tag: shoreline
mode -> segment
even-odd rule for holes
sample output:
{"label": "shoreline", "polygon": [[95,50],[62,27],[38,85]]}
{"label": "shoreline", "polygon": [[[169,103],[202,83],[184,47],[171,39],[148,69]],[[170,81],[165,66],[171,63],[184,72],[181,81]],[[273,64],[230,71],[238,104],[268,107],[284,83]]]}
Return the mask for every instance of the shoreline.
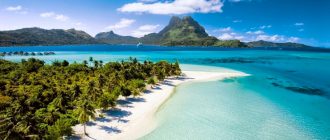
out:
{"label": "shoreline", "polygon": [[[193,71],[183,71],[185,76],[178,78],[168,78],[163,81],[153,88],[147,88],[147,91],[141,94],[141,96],[124,98],[123,97],[119,98],[116,108],[107,110],[108,111],[103,112],[104,118],[98,118],[94,121],[88,122],[86,126],[86,130],[90,137],[83,136],[83,126],[79,124],[73,127],[74,133],[74,137],[79,137],[83,139],[95,139],[99,140],[114,139],[136,139],[141,137],[151,132],[157,125],[154,117],[159,108],[169,99],[174,92],[175,88],[181,84],[193,82],[199,82],[219,80],[226,78],[235,77],[248,76],[248,74],[242,72],[236,71],[223,71],[215,72]],[[97,116],[102,112],[98,110],[97,109],[96,116]]]}

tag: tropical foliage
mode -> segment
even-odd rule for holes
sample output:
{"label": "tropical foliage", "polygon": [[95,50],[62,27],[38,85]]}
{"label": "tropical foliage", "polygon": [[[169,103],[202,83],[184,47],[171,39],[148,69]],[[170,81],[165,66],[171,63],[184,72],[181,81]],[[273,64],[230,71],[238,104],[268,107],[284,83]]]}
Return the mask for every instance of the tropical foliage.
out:
{"label": "tropical foliage", "polygon": [[51,64],[46,64],[43,61],[33,58],[16,63],[4,60],[0,60],[0,139],[58,139],[65,135],[70,135],[72,132],[71,126],[79,123],[84,124],[94,118],[95,109],[107,109],[116,105],[116,101],[119,96],[138,96],[146,87],[146,83],[155,84],[158,79],[162,80],[167,77],[182,74],[178,62],[172,64],[165,61],[155,63],[148,61],[141,63],[138,60],[131,58],[127,61],[103,63],[92,58],[82,63],[73,63],[71,64],[67,61],[56,61]]}

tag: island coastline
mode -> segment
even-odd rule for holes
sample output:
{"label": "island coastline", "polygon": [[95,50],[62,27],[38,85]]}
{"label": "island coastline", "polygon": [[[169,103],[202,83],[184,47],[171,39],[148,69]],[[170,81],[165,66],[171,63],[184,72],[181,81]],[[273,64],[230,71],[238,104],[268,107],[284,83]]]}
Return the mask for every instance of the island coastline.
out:
{"label": "island coastline", "polygon": [[77,125],[72,128],[75,132],[74,137],[78,137],[84,139],[95,139],[99,140],[108,139],[136,139],[141,137],[149,133],[156,128],[157,124],[155,120],[155,115],[160,107],[175,93],[175,88],[180,85],[189,83],[194,82],[201,82],[219,80],[227,78],[234,77],[248,76],[248,74],[242,72],[234,71],[204,72],[206,71],[183,71],[184,76],[178,77],[171,77],[166,79],[153,88],[149,87],[141,96],[135,97],[123,98],[122,96],[119,100],[119,103],[116,108],[112,109],[102,112],[98,109],[97,114],[102,114],[105,116],[102,118],[98,118],[94,121],[89,122],[86,129],[88,136],[83,135],[83,125]]}

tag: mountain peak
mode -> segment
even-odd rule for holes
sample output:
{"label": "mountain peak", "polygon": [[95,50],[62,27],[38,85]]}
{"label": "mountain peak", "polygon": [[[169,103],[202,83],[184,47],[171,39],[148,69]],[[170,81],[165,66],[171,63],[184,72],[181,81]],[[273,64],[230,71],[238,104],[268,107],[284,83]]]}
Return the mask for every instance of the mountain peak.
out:
{"label": "mountain peak", "polygon": [[172,22],[181,21],[181,18],[177,16],[172,16],[170,20],[170,24]]}
{"label": "mountain peak", "polygon": [[206,33],[204,28],[196,21],[190,16],[186,16],[182,18],[181,18],[177,16],[173,16],[170,21],[168,25],[162,30],[159,33],[159,35],[164,36],[175,36],[180,38],[199,37],[208,37],[208,34]]}
{"label": "mountain peak", "polygon": [[185,16],[181,19],[184,20],[195,20],[190,16]]}

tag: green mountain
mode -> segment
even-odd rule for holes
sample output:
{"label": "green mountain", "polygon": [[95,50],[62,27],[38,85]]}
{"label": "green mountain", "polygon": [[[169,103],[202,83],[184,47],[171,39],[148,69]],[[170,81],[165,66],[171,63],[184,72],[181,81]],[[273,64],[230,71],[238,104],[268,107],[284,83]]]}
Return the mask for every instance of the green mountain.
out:
{"label": "green mountain", "polygon": [[283,47],[298,48],[310,48],[311,46],[306,45],[302,44],[289,42],[283,43],[276,43],[267,41],[259,40],[260,41],[255,41],[246,43],[246,45],[250,46],[251,47]]}
{"label": "green mountain", "polygon": [[[161,44],[164,45],[202,45],[203,40],[213,40],[213,38],[208,36],[208,35],[205,31],[205,29],[201,26],[193,19],[190,16],[184,17],[181,20],[179,17],[173,16],[175,17],[172,17],[168,25],[162,30],[157,34],[162,37],[161,38]],[[198,41],[199,43],[196,42]]]}
{"label": "green mountain", "polygon": [[238,47],[249,47],[237,40],[221,41],[214,37],[208,35],[203,27],[196,21],[192,18],[193,17],[188,16],[181,18],[175,16],[173,17],[172,17],[168,25],[162,30],[158,33],[156,33],[150,34],[145,36],[140,39],[141,42],[147,44],[151,44],[149,43],[167,46],[215,46]]}
{"label": "green mountain", "polygon": [[139,39],[134,37],[128,36],[121,36],[116,34],[112,31],[108,32],[104,32],[100,33],[95,36],[95,39],[102,43],[109,44],[137,44]]}
{"label": "green mountain", "polygon": [[22,29],[15,30],[9,31],[1,31],[0,34],[0,46],[21,46],[26,45],[30,46],[41,45],[60,45],[79,44],[92,44],[99,43],[93,37],[86,33],[86,32],[73,29],[65,30],[59,29],[55,29],[49,30],[38,28],[24,28]]}

